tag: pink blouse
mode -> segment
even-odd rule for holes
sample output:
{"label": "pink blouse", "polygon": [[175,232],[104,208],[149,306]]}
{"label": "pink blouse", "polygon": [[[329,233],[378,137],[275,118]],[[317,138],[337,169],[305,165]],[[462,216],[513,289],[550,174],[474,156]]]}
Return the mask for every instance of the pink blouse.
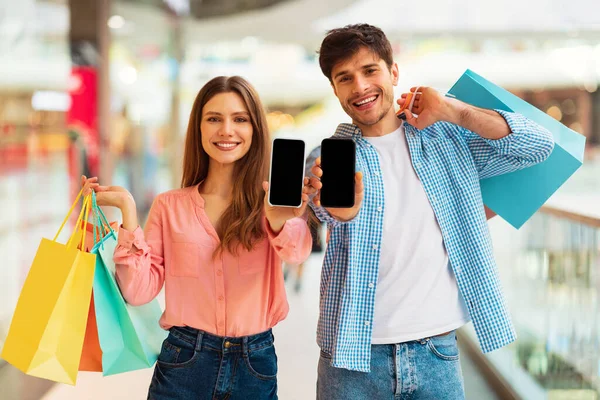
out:
{"label": "pink blouse", "polygon": [[165,283],[166,307],[159,324],[165,329],[175,326],[189,326],[220,336],[236,337],[254,334],[268,330],[286,317],[289,309],[286,296],[281,261],[298,265],[307,259],[311,250],[311,236],[305,220],[299,218],[289,219],[278,234],[273,233],[265,219],[264,224],[268,237],[258,243],[251,252],[241,248],[237,257],[227,252],[213,259],[213,252],[219,244],[219,238],[204,209],[204,201],[196,186],[174,190],[159,195],[153,204],[143,233],[140,227],[132,232],[120,228],[114,256],[117,280],[125,300],[133,305],[145,304],[155,298]]}

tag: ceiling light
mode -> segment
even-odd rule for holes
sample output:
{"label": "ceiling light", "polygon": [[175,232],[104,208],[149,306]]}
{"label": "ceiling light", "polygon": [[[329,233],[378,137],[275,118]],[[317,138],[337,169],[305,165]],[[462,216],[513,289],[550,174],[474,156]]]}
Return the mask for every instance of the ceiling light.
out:
{"label": "ceiling light", "polygon": [[108,22],[108,26],[112,29],[119,29],[123,27],[125,23],[125,21],[123,17],[119,15],[114,15],[109,18]]}

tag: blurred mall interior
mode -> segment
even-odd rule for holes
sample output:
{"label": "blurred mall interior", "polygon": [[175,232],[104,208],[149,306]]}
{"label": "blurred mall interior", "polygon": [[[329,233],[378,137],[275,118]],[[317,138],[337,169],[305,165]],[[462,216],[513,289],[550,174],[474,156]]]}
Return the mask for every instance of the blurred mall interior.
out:
{"label": "blurred mall interior", "polygon": [[[600,398],[600,31],[600,2],[596,0],[508,0],[501,2],[470,0],[411,2],[389,0],[0,0],[0,349],[7,334],[18,295],[41,238],[53,237],[77,192],[80,175],[99,176],[102,182],[125,186],[133,194],[143,221],[155,195],[179,185],[182,145],[191,106],[199,87],[216,75],[242,75],[255,85],[268,110],[268,122],[273,137],[292,136],[303,138],[311,150],[347,119],[318,66],[316,51],[327,29],[365,21],[383,28],[390,40],[401,72],[397,95],[417,85],[448,90],[467,67],[519,96],[587,138],[584,164],[527,224],[517,231],[498,217],[489,221],[500,273],[519,339],[501,350],[482,356],[471,325],[461,329],[459,338],[467,399],[596,399]],[[315,337],[322,252],[315,252],[303,266],[285,266],[291,310],[288,319],[276,327],[279,361],[279,395],[282,400],[314,398],[318,350]],[[26,376],[0,359],[0,398],[7,400],[38,399],[144,399],[152,370],[146,370],[105,378],[95,373],[81,373],[76,388]]]}

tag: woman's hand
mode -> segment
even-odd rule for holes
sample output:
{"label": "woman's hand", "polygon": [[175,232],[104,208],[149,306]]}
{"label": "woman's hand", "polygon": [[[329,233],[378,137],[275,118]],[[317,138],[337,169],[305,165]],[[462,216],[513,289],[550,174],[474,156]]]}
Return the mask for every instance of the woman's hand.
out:
{"label": "woman's hand", "polygon": [[83,196],[86,196],[90,194],[93,189],[96,193],[96,201],[99,206],[111,206],[116,207],[122,210],[123,208],[132,206],[135,207],[135,202],[132,196],[125,188],[118,186],[101,186],[98,182],[98,177],[87,178],[83,175],[81,179],[83,190]]}
{"label": "woman's hand", "polygon": [[275,233],[279,233],[283,228],[286,221],[293,218],[302,216],[306,211],[306,209],[309,199],[308,195],[306,193],[306,186],[308,183],[308,178],[305,178],[304,183],[305,187],[302,194],[302,203],[299,208],[271,206],[268,201],[269,189],[269,183],[266,181],[263,182],[263,188],[265,191],[264,205],[265,203],[265,215],[269,223],[271,230]]}
{"label": "woman's hand", "polygon": [[81,182],[83,189],[83,196],[89,195],[93,189],[96,193],[96,202],[98,206],[110,206],[119,208],[121,210],[123,217],[123,228],[127,230],[132,231],[136,229],[138,225],[136,205],[133,197],[125,188],[118,186],[101,186],[98,182],[98,177],[87,178],[82,175]]}

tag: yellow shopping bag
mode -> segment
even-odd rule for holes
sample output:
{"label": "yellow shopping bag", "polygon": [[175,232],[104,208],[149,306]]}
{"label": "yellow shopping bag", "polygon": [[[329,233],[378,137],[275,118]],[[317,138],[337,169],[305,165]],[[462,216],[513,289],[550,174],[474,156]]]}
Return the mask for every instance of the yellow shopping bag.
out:
{"label": "yellow shopping bag", "polygon": [[[54,239],[50,240],[44,238],[41,242],[21,292],[1,356],[12,365],[29,375],[74,385],[77,377],[82,351],[91,296],[96,256],[79,250],[73,240],[81,226],[82,220],[87,220],[91,204],[91,196],[86,196],[73,234],[66,245],[56,241],[82,194],[80,192]],[[80,248],[85,242],[85,229],[81,237]]]}

